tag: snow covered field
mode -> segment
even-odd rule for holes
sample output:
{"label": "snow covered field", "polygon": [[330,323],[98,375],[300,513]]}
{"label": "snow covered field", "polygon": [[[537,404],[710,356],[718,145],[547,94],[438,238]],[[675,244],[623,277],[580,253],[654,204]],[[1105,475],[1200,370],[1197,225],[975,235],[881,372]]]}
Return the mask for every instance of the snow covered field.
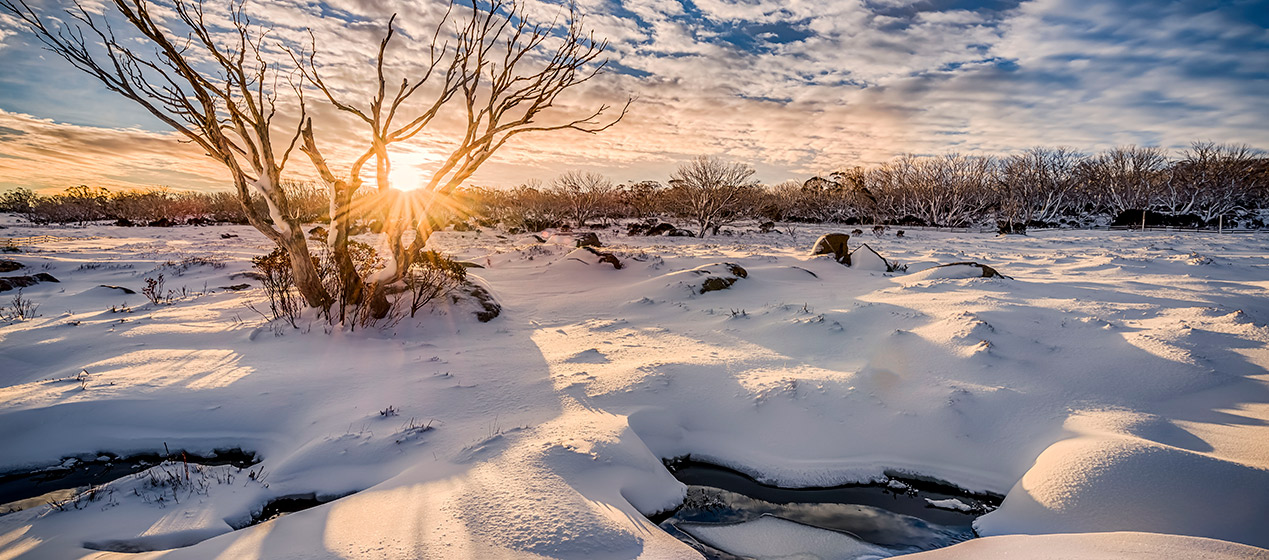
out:
{"label": "snow covered field", "polygon": [[[139,558],[699,558],[698,554],[643,517],[678,505],[685,488],[663,468],[660,459],[690,455],[787,487],[887,480],[886,472],[932,476],[971,490],[1006,494],[1003,506],[975,522],[981,538],[918,555],[922,558],[1269,558],[1269,236],[1112,232],[1037,232],[1025,238],[910,230],[904,238],[856,236],[886,258],[909,266],[906,275],[854,269],[806,253],[823,228],[801,227],[795,238],[782,234],[706,238],[633,238],[602,230],[599,236],[625,266],[620,270],[526,235],[443,232],[433,244],[485,268],[472,270],[503,304],[503,316],[482,324],[465,308],[427,310],[388,329],[333,332],[320,320],[304,320],[299,330],[265,323],[245,302],[262,309],[263,293],[253,281],[233,277],[271,247],[251,227],[37,228],[7,220],[0,236],[66,236],[3,256],[27,266],[8,275],[49,273],[61,281],[26,287],[22,294],[40,305],[38,318],[0,326],[0,473],[175,449],[206,455],[216,449],[243,448],[263,458],[252,470],[195,466],[187,481],[180,462],[131,476],[59,510],[40,506],[0,516],[0,558]],[[734,537],[748,550],[778,554],[876,554],[875,547],[834,544],[837,537],[766,522]],[[271,498],[307,494],[336,501],[237,531]],[[748,272],[728,289],[699,294],[700,266],[736,263]],[[177,295],[168,306],[103,285],[140,289],[160,272]],[[970,278],[929,265],[962,261],[987,263],[1011,279]],[[240,293],[219,288],[243,281],[253,286]]]}

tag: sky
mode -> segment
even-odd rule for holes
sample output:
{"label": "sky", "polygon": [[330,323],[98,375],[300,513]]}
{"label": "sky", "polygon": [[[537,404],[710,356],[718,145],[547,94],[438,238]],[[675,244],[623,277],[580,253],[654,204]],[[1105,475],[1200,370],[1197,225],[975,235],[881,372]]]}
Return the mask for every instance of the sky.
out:
{"label": "sky", "polygon": [[[570,131],[521,135],[501,150],[470,180],[474,185],[513,186],[535,178],[545,182],[573,168],[602,173],[616,181],[667,180],[675,168],[697,154],[751,164],[762,182],[776,183],[857,165],[873,165],[903,154],[1004,154],[1034,146],[1068,146],[1087,152],[1130,143],[1178,150],[1199,139],[1269,148],[1269,1],[1199,2],[1102,0],[881,0],[877,1],[727,0],[577,0],[586,26],[609,41],[606,72],[563,97],[554,117],[583,114],[603,104],[620,106],[633,97],[628,116],[596,136]],[[43,49],[9,17],[0,17],[0,189],[22,186],[47,191],[83,184],[117,189],[165,186],[176,189],[215,190],[229,188],[227,172],[142,110]],[[389,15],[397,13],[403,36],[392,45],[390,74],[416,70],[444,3],[433,1],[326,0],[250,0],[246,10],[284,39],[311,28],[317,38],[317,58],[339,91],[362,98],[374,70],[370,63]],[[393,185],[407,188],[425,180],[460,132],[461,108],[456,105],[414,141],[394,149]],[[309,98],[318,138],[335,162],[346,162],[367,141],[364,129],[314,97]],[[532,17],[551,19],[560,8],[542,0],[527,0]],[[313,176],[306,161],[294,159],[287,174],[301,179]],[[32,4],[56,9],[61,0],[35,0]]]}

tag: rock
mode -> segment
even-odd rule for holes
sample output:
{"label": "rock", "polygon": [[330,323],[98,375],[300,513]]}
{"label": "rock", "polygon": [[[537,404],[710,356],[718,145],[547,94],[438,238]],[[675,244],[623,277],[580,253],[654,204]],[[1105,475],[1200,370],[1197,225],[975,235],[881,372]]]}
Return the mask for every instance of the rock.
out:
{"label": "rock", "polygon": [[236,238],[238,237],[238,235],[229,233],[223,233],[219,236],[223,239],[227,239]]}
{"label": "rock", "polygon": [[823,255],[832,254],[837,262],[847,265],[851,264],[848,246],[849,235],[842,233],[832,233],[821,236],[812,247],[811,255]]}
{"label": "rock", "polygon": [[593,232],[589,232],[585,233],[580,233],[575,235],[576,247],[600,247],[602,245],[597,234]]}
{"label": "rock", "polygon": [[597,264],[608,264],[619,270],[624,267],[617,257],[611,253],[603,252],[589,246],[585,246],[577,249],[567,254],[564,258],[578,261],[588,265]]}
{"label": "rock", "polygon": [[482,286],[469,282],[464,290],[468,295],[480,305],[480,309],[474,312],[477,319],[481,322],[488,322],[500,315],[501,307],[496,301],[492,294]]}
{"label": "rock", "polygon": [[39,273],[34,275],[20,276],[0,277],[0,292],[31,286],[41,282],[59,282],[56,278],[47,273]]}
{"label": "rock", "polygon": [[152,221],[148,223],[148,227],[171,227],[176,224],[166,217],[165,217],[157,220]]}
{"label": "rock", "polygon": [[883,272],[892,272],[894,269],[893,265],[866,244],[863,244],[851,253],[848,261],[851,267],[856,269]]}
{"label": "rock", "polygon": [[539,235],[535,234],[532,237],[539,243],[546,243],[547,240]]}
{"label": "rock", "polygon": [[98,287],[121,291],[123,294],[127,294],[129,295],[137,293],[133,290],[125,287],[112,285],[105,285],[103,284]]}
{"label": "rock", "polygon": [[20,269],[25,266],[13,260],[5,259],[0,259],[0,272],[11,272]]}
{"label": "rock", "polygon": [[468,232],[473,230],[472,226],[471,226],[465,222],[457,222],[452,226],[453,231],[458,232]]}
{"label": "rock", "polygon": [[119,218],[114,224],[115,226],[122,227],[131,227],[135,225],[131,220],[124,218]]}
{"label": "rock", "polygon": [[653,226],[648,229],[646,235],[649,236],[654,236],[673,235],[679,231],[673,224],[665,223],[660,223]]}
{"label": "rock", "polygon": [[251,286],[245,283],[237,284],[228,286],[224,286],[219,289],[234,291],[239,291],[247,289]]}
{"label": "rock", "polygon": [[734,263],[718,263],[699,267],[689,272],[705,277],[696,292],[703,294],[712,291],[718,291],[730,288],[735,282],[748,277],[747,271],[739,265]]}

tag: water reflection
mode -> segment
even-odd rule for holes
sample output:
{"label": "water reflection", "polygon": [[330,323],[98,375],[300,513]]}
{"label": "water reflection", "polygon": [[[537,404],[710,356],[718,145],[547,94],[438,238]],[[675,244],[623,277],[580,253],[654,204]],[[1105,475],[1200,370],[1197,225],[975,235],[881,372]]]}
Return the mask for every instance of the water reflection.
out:
{"label": "water reflection", "polygon": [[[868,543],[886,548],[894,554],[908,553],[948,546],[974,537],[971,525],[973,519],[996,505],[990,497],[953,494],[917,488],[893,481],[890,485],[850,486],[816,489],[786,489],[763,485],[744,475],[730,470],[698,463],[685,465],[676,465],[672,471],[678,479],[688,485],[687,496],[681,507],[658,521],[663,529],[701,551],[708,558],[731,559],[740,557],[725,552],[726,546],[707,546],[689,533],[705,524],[738,524],[757,520],[767,515],[814,527],[848,534]],[[972,512],[949,511],[930,507],[928,501],[955,498],[977,510]]]}

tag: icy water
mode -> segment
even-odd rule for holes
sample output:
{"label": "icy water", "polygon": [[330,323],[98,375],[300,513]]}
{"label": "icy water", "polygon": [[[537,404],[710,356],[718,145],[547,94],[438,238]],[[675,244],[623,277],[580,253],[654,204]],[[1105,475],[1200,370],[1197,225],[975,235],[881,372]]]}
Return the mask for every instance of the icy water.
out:
{"label": "icy water", "polygon": [[125,457],[103,452],[94,458],[66,458],[60,464],[31,471],[13,472],[0,475],[0,513],[25,509],[33,505],[40,505],[52,500],[67,497],[89,487],[106,483],[145,470],[166,460],[183,461],[209,466],[218,465],[232,465],[243,469],[259,461],[252,452],[236,449],[219,449],[207,456],[188,454],[182,451],[161,455],[157,453],[132,455]]}
{"label": "icy water", "polygon": [[[702,552],[707,558],[721,559],[774,557],[801,554],[808,558],[841,559],[890,556],[943,547],[975,537],[971,521],[1000,503],[997,496],[959,494],[952,488],[915,480],[893,480],[887,485],[857,485],[828,488],[790,489],[764,485],[743,474],[731,470],[702,463],[684,462],[669,465],[674,476],[688,486],[687,496],[681,508],[653,519],[666,531]],[[970,511],[954,511],[930,506],[932,500],[949,507],[964,507]]]}

